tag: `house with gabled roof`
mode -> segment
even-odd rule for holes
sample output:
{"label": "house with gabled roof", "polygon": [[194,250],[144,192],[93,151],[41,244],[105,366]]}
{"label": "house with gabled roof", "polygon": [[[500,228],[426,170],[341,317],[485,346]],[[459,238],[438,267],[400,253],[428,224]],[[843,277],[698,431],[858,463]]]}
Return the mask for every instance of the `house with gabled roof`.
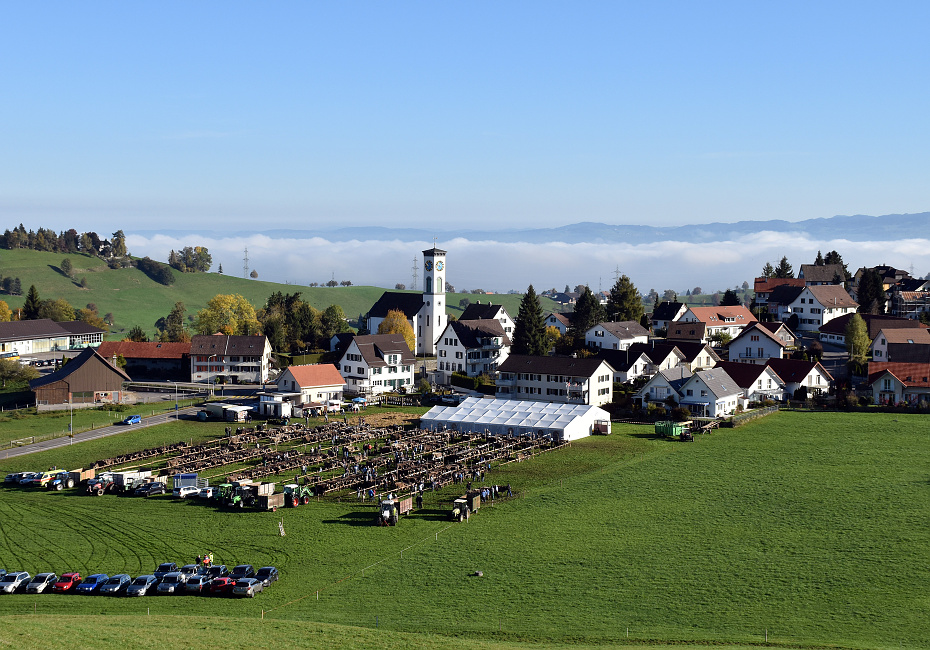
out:
{"label": "house with gabled roof", "polygon": [[401,334],[383,334],[381,335],[363,335],[355,336],[340,359],[337,367],[345,382],[347,391],[364,395],[375,395],[400,389],[409,390],[413,385],[416,358]]}
{"label": "house with gabled roof", "polygon": [[779,320],[785,321],[793,315],[798,317],[797,329],[801,331],[817,331],[831,320],[844,315],[855,313],[859,306],[840,285],[818,285],[806,287],[800,292],[795,300],[785,305],[780,305],[778,314]]}
{"label": "house with gabled roof", "polygon": [[119,341],[119,342],[102,342],[97,350],[100,355],[115,364],[119,357],[126,361],[124,371],[138,380],[188,380],[190,376],[190,358],[191,342],[147,342]]}
{"label": "house with gabled roof", "polygon": [[730,342],[728,346],[729,360],[745,364],[757,364],[764,365],[768,359],[775,358],[780,359],[784,357],[785,343],[768,328],[757,322],[746,326],[739,335]]}
{"label": "house with gabled roof", "polygon": [[29,382],[30,389],[35,393],[37,407],[60,405],[66,408],[68,404],[87,406],[104,403],[123,403],[125,396],[123,385],[131,381],[129,375],[103,357],[93,347],[88,347],[57,370]]}
{"label": "house with gabled roof", "polygon": [[713,367],[720,359],[719,355],[715,352],[710,344],[697,341],[684,341],[678,340],[669,342],[674,344],[676,348],[681,354],[684,362],[693,373],[703,369]]}
{"label": "house with gabled roof", "polygon": [[635,344],[629,348],[624,350],[600,349],[596,354],[597,358],[603,359],[610,365],[614,372],[613,381],[620,383],[627,383],[644,376],[651,376],[655,371],[650,372],[652,362],[645,352],[638,346],[642,344]]}
{"label": "house with gabled roof", "polygon": [[743,391],[743,396],[752,401],[761,401],[767,399],[775,401],[783,401],[785,397],[785,383],[771,367],[765,365],[741,363],[732,361],[720,361],[716,367],[724,370]]}
{"label": "house with gabled roof", "polygon": [[926,328],[893,329],[882,329],[871,343],[870,350],[873,361],[906,361],[910,359],[893,359],[891,352],[895,352],[895,356],[899,355],[903,357],[909,356],[908,347],[916,349],[926,346],[930,349],[930,332]]}
{"label": "house with gabled roof", "polygon": [[774,291],[779,287],[784,286],[800,288],[806,286],[803,279],[795,278],[767,278],[757,277],[754,281],[754,291],[753,306],[758,308],[765,313],[774,314],[775,310],[769,308],[770,299]]}
{"label": "house with gabled roof", "polygon": [[[898,329],[911,329],[926,328],[921,322],[905,318],[882,315],[859,314],[866,324],[870,340],[874,340],[881,330]],[[849,320],[856,314],[848,314],[834,319],[820,328],[819,340],[823,343],[827,343],[838,346],[845,346],[845,330]]]}
{"label": "house with gabled roof", "polygon": [[515,399],[594,405],[598,406],[612,402],[613,370],[604,359],[547,356],[511,355],[499,367],[499,373],[496,383],[496,398]]}
{"label": "house with gabled roof", "polygon": [[798,342],[798,338],[795,333],[790,330],[785,323],[778,321],[768,321],[766,322],[759,322],[761,326],[766,328],[775,336],[785,344],[786,348],[793,348],[797,346]]}
{"label": "house with gabled roof", "polygon": [[826,264],[822,265],[810,264],[801,264],[799,269],[798,278],[804,280],[806,286],[831,285],[842,285],[846,280],[846,274],[842,264]]}
{"label": "house with gabled roof", "polygon": [[872,389],[874,401],[879,404],[906,404],[915,406],[922,402],[930,402],[930,363],[914,363],[872,362],[868,364],[869,384]]}
{"label": "house with gabled roof", "polygon": [[493,378],[497,374],[498,366],[506,360],[510,353],[511,341],[500,321],[496,319],[455,320],[447,324],[437,343],[437,383],[449,385],[452,373],[461,373],[473,378],[484,374]]}
{"label": "house with gabled roof", "polygon": [[679,319],[684,314],[687,309],[687,305],[676,301],[662,301],[655,308],[651,316],[651,322],[654,329],[660,329],[667,330],[670,323]]}
{"label": "house with gabled roof", "polygon": [[705,323],[676,321],[669,324],[667,330],[666,339],[670,342],[689,342],[703,344],[708,343]]}
{"label": "house with gabled roof", "polygon": [[634,343],[647,343],[649,332],[636,321],[620,321],[618,322],[602,322],[592,327],[585,332],[585,345],[589,348],[594,350],[603,348],[617,350],[623,350],[629,348]]}
{"label": "house with gabled roof", "polygon": [[515,325],[513,320],[507,311],[502,305],[498,305],[487,303],[482,303],[480,300],[475,303],[469,304],[464,310],[458,319],[459,321],[476,320],[494,320],[500,323],[506,336],[512,338]]}
{"label": "house with gabled roof", "polygon": [[252,336],[238,335],[214,334],[193,336],[190,345],[190,381],[212,383],[218,380],[233,383],[265,383],[270,375],[272,349],[268,339],[263,335]]}
{"label": "house with gabled roof", "polygon": [[571,326],[571,313],[550,312],[545,318],[546,327],[554,327],[559,330],[560,335],[565,335]]}
{"label": "house with gabled roof", "polygon": [[701,323],[705,325],[704,342],[707,342],[719,334],[725,334],[735,338],[741,330],[749,324],[758,320],[745,306],[739,305],[737,306],[726,306],[704,307],[690,306],[683,315],[669,327],[673,328],[690,323]]}
{"label": "house with gabled roof", "polygon": [[642,404],[644,409],[650,403],[658,403],[665,404],[671,396],[676,403],[680,401],[679,390],[694,374],[687,366],[682,365],[655,373],[634,395],[634,399]]}
{"label": "house with gabled roof", "polygon": [[721,368],[716,367],[695,373],[679,389],[679,405],[688,408],[693,415],[700,417],[720,417],[731,415],[736,411],[740,399],[743,395],[743,389]]}
{"label": "house with gabled roof", "polygon": [[786,395],[792,397],[799,388],[803,387],[807,389],[808,394],[817,393],[827,393],[834,378],[818,361],[808,361],[793,359],[771,359],[765,364],[773,369],[785,384]]}
{"label": "house with gabled roof", "polygon": [[259,391],[259,413],[269,417],[289,417],[306,408],[315,409],[322,409],[328,405],[330,401],[341,401],[346,381],[334,364],[308,364],[287,367],[278,378],[274,391]]}

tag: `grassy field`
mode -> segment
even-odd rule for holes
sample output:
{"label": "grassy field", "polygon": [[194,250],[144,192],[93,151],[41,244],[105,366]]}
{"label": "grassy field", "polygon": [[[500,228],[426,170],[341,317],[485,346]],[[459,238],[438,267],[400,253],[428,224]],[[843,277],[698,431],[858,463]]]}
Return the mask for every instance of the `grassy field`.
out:
{"label": "grassy field", "polygon": [[[19,249],[15,250],[0,250],[0,274],[21,278],[24,295],[32,283],[36,286],[42,299],[63,298],[76,307],[84,307],[89,303],[97,304],[99,314],[113,313],[115,317],[112,339],[117,340],[137,324],[151,334],[158,319],[167,315],[177,301],[184,302],[189,315],[195,315],[216,294],[241,294],[257,308],[264,306],[269,296],[276,291],[287,293],[301,292],[302,298],[320,311],[333,304],[340,305],[349,319],[353,319],[369,310],[386,289],[367,286],[337,287],[310,287],[268,282],[212,273],[187,274],[174,271],[175,283],[167,287],[153,281],[136,268],[110,270],[103,260],[82,255],[68,255]],[[516,317],[522,296],[503,294],[488,296],[477,296],[469,294],[449,294],[447,298],[448,313],[458,316],[462,311],[458,305],[461,298],[504,305],[512,317]],[[70,279],[57,270],[65,257],[71,260],[77,282]],[[13,308],[23,306],[24,296],[0,295]],[[542,301],[544,310],[551,310],[558,305],[545,297]],[[81,277],[87,278],[88,289],[80,288]]]}
{"label": "grassy field", "polygon": [[[930,545],[930,446],[924,417],[912,416],[782,413],[734,430],[723,430],[687,444],[654,439],[649,428],[623,426],[611,437],[588,438],[563,450],[494,470],[489,479],[519,488],[522,497],[482,508],[468,524],[449,524],[445,508],[453,493],[427,494],[425,508],[389,530],[370,525],[375,512],[370,505],[329,500],[275,513],[227,512],[197,503],[157,497],[149,500],[0,489],[0,560],[8,569],[143,573],[165,559],[186,562],[208,550],[222,563],[276,564],[285,577],[271,589],[250,602],[187,597],[128,599],[33,596],[0,596],[0,614],[26,645],[44,630],[64,633],[69,620],[102,632],[101,649],[134,642],[138,635],[157,640],[168,626],[195,640],[189,647],[211,646],[206,637],[220,626],[201,617],[220,616],[251,645],[276,648],[302,638],[309,645],[392,647],[519,647],[525,643],[553,646],[720,644],[733,647],[768,643],[785,647],[897,648],[930,646],[930,620],[926,619]],[[189,435],[181,423],[35,456],[25,464],[75,466],[105,455],[105,449],[151,446]],[[28,469],[21,460],[0,461],[0,472]]]}

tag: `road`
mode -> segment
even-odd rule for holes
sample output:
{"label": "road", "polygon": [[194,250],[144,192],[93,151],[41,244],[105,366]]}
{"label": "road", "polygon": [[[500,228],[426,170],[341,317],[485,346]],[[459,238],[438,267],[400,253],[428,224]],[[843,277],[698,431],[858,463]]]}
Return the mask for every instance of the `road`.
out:
{"label": "road", "polygon": [[2,452],[4,458],[12,458],[68,446],[74,444],[102,438],[123,433],[142,428],[164,424],[178,417],[182,419],[194,419],[200,407],[187,407],[179,410],[176,416],[174,412],[167,412],[143,418],[141,424],[135,425],[111,425],[75,434],[73,440],[66,436],[43,441],[6,450]]}

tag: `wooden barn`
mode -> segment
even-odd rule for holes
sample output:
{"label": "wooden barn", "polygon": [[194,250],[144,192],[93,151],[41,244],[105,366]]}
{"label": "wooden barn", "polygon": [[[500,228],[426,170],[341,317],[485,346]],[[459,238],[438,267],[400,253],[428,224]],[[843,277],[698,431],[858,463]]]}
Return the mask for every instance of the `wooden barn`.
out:
{"label": "wooden barn", "polygon": [[30,381],[30,389],[34,392],[37,405],[67,404],[70,400],[73,404],[118,403],[122,400],[124,382],[132,381],[122,369],[117,368],[105,359],[93,348],[87,348],[80,354],[73,358],[58,370],[40,378]]}

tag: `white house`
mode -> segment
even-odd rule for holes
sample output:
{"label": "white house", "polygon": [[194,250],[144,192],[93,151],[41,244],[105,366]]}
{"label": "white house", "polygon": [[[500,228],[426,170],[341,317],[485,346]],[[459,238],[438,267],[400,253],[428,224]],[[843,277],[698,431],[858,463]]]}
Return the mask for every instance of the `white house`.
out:
{"label": "white house", "polygon": [[631,348],[624,350],[599,350],[597,357],[606,361],[614,371],[613,382],[626,383],[643,376],[650,376],[656,372],[648,355],[641,349],[635,349]]}
{"label": "white house", "polygon": [[504,399],[519,399],[592,405],[597,406],[610,403],[612,399],[613,370],[607,362],[596,358],[583,358],[518,355],[511,355],[499,367],[499,374],[496,384],[496,397]]}
{"label": "white house", "polygon": [[785,398],[785,383],[771,367],[765,365],[742,363],[730,361],[728,362],[719,362],[716,367],[724,370],[743,391],[743,396],[752,401],[760,401],[767,399],[782,402]]}
{"label": "white house", "polygon": [[720,417],[733,414],[736,410],[740,399],[743,395],[743,391],[729,375],[722,368],[713,368],[695,373],[679,389],[679,404],[689,409],[693,415],[705,417]]}
{"label": "white house", "polygon": [[760,323],[756,322],[745,327],[737,337],[732,340],[728,346],[729,360],[749,364],[765,364],[767,360],[773,358],[780,359],[784,357],[785,343],[771,331]]}
{"label": "white house", "polygon": [[289,417],[302,408],[321,408],[332,400],[341,401],[345,382],[338,369],[332,364],[312,364],[306,365],[290,366],[278,377],[274,391],[263,391],[258,393],[259,399],[258,413],[273,417]]}
{"label": "white house", "polygon": [[910,328],[906,329],[881,329],[869,348],[873,361],[896,361],[889,357],[889,347],[897,344],[913,346],[930,345],[930,331],[923,328]]}
{"label": "white house", "polygon": [[795,392],[802,387],[806,388],[809,395],[828,391],[833,378],[819,362],[790,359],[770,359],[767,365],[773,369],[785,384],[786,397],[793,397]]}
{"label": "white house", "polygon": [[619,322],[602,322],[585,331],[585,345],[592,349],[600,349],[625,350],[635,343],[647,343],[649,332],[636,321],[621,321]]}
{"label": "white house", "polygon": [[217,380],[224,380],[233,383],[264,383],[268,380],[271,366],[272,347],[265,336],[244,336],[215,334],[192,336],[190,349],[191,381],[212,383]]}
{"label": "white house", "polygon": [[344,380],[348,391],[365,395],[374,395],[401,389],[410,390],[413,385],[415,358],[402,335],[396,334],[355,336],[340,359],[338,366],[340,373]]}
{"label": "white house", "polygon": [[565,335],[570,327],[571,324],[568,316],[558,312],[551,312],[545,319],[546,327],[554,327],[559,330],[560,335]]}
{"label": "white house", "polygon": [[821,326],[838,317],[856,312],[858,305],[841,285],[815,285],[804,288],[792,302],[778,306],[778,320],[786,321],[793,315],[797,315],[798,319],[797,329],[801,331],[818,331]]}
{"label": "white house", "polygon": [[471,378],[484,374],[495,377],[499,365],[505,361],[509,354],[511,342],[499,320],[460,320],[450,322],[442,333],[437,343],[437,383],[448,384],[453,372],[465,374]]}
{"label": "white house", "polygon": [[669,326],[681,324],[698,323],[705,325],[703,342],[707,342],[717,335],[725,334],[733,338],[737,336],[743,328],[757,320],[750,310],[741,305],[736,306],[696,307],[689,307],[681,317]]}
{"label": "white house", "polygon": [[501,324],[504,334],[509,338],[513,337],[515,325],[513,320],[502,305],[483,303],[480,300],[475,303],[468,305],[458,319],[459,321],[478,320],[494,320]]}
{"label": "white house", "polygon": [[671,396],[676,403],[681,399],[678,390],[694,375],[688,366],[683,365],[658,372],[654,375],[635,393],[634,398],[641,401],[644,408],[651,402],[664,404]]}
{"label": "white house", "polygon": [[670,323],[679,319],[687,310],[687,305],[676,301],[662,301],[656,307],[651,316],[651,321],[653,328],[667,330]]}
{"label": "white house", "polygon": [[869,364],[869,383],[872,389],[875,403],[882,404],[899,404],[903,403],[915,406],[921,402],[930,402],[930,363],[914,363],[874,362]]}

